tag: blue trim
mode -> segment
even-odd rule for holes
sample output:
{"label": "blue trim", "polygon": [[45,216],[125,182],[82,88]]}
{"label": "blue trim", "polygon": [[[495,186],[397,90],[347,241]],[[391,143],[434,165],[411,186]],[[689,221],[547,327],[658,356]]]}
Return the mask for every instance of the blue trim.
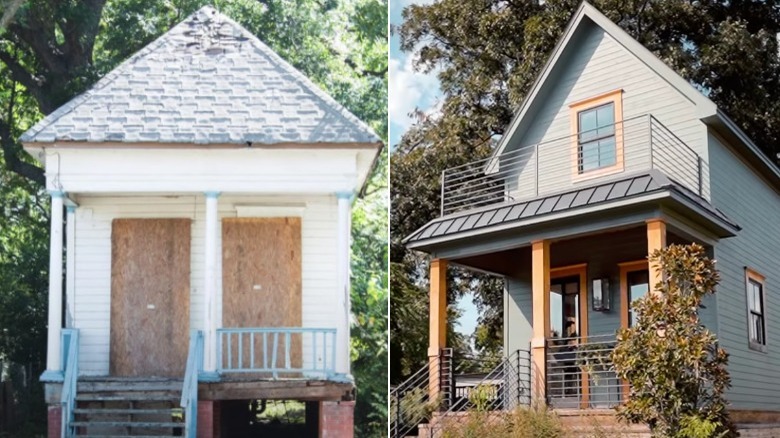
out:
{"label": "blue trim", "polygon": [[50,383],[60,383],[64,382],[64,375],[63,371],[55,371],[47,370],[42,373],[39,379],[41,382]]}
{"label": "blue trim", "polygon": [[339,373],[335,373],[328,376],[328,380],[330,381],[342,383],[354,383],[354,377],[350,374]]}
{"label": "blue trim", "polygon": [[74,205],[68,205],[67,204],[66,209],[68,213],[74,213],[77,207]]}
{"label": "blue trim", "polygon": [[354,197],[354,192],[350,191],[340,191],[335,193],[335,194],[338,199],[345,199],[352,200]]}
{"label": "blue trim", "polygon": [[47,190],[48,194],[53,198],[64,198],[65,196],[65,192],[60,190]]}
{"label": "blue trim", "polygon": [[203,194],[208,198],[218,198],[221,194],[221,192],[217,191],[207,191]]}
{"label": "blue trim", "polygon": [[219,382],[221,379],[220,374],[215,371],[209,371],[211,372],[203,371],[198,372],[198,382],[210,383]]}

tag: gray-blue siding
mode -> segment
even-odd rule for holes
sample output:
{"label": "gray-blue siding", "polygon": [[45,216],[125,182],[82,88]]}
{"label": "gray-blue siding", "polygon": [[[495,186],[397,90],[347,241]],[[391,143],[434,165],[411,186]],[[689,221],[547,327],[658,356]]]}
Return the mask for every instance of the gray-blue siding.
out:
{"label": "gray-blue siding", "polygon": [[[710,134],[710,161],[713,204],[743,228],[736,237],[723,240],[715,246],[715,256],[721,276],[721,281],[717,295],[719,314],[719,339],[730,355],[729,368],[732,379],[732,386],[728,398],[734,407],[745,409],[780,410],[780,319],[777,315],[780,310],[780,195],[715,136]],[[756,270],[766,277],[765,292],[767,339],[767,353],[761,353],[748,348],[747,315],[744,270],[746,266]]]}
{"label": "gray-blue siding", "polygon": [[[551,264],[552,268],[584,263],[588,263],[588,335],[610,334],[615,332],[620,325],[620,310],[621,306],[619,268],[618,263],[644,259],[646,255],[646,232],[644,228],[635,229],[592,236],[562,242],[551,245]],[[523,348],[528,348],[532,335],[531,265],[528,256],[517,262],[523,268],[517,278],[507,278],[505,298],[505,345],[508,351]],[[612,301],[611,310],[607,312],[593,311],[591,305],[591,287],[593,278],[609,278]],[[706,299],[705,308],[700,310],[700,316],[705,326],[717,332],[717,312],[715,299]],[[670,235],[670,243],[682,241]]]}
{"label": "gray-blue siding", "polygon": [[[509,140],[509,150],[530,147],[538,143],[570,136],[572,123],[569,104],[619,89],[623,90],[623,119],[627,120],[650,113],[707,161],[706,128],[697,115],[695,105],[618,42],[596,25],[582,27],[577,37],[548,80],[555,84],[540,100],[532,114],[528,130]],[[540,183],[544,192],[549,193],[593,183],[594,179],[578,182],[572,182],[572,166],[563,165],[572,161],[572,151],[567,142],[559,140],[542,148],[538,158]],[[625,172],[647,169],[649,165],[649,133],[639,132],[635,134],[625,133]],[[516,200],[535,196],[536,157],[523,164],[516,185],[509,185]],[[682,176],[674,174],[676,167],[667,166],[671,178],[686,179]],[[705,187],[709,182],[706,174],[704,181]]]}

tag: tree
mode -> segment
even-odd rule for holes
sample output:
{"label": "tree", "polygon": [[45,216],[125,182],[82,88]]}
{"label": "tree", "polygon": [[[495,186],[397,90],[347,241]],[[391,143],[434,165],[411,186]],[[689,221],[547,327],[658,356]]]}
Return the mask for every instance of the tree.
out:
{"label": "tree", "polygon": [[[637,314],[637,323],[632,327],[619,330],[617,337],[617,345],[611,356],[618,378],[625,380],[630,386],[630,394],[627,401],[617,408],[619,418],[631,422],[649,424],[653,437],[661,438],[703,436],[736,436],[735,427],[729,422],[724,392],[731,385],[727,370],[728,354],[718,345],[716,336],[702,325],[698,313],[702,300],[707,295],[714,294],[719,278],[714,262],[706,257],[704,248],[697,244],[685,245],[673,245],[653,253],[649,259],[650,264],[663,272],[663,278],[647,295],[631,304]],[[700,434],[701,429],[707,429],[710,433]]]}
{"label": "tree", "polygon": [[[417,114],[417,122],[404,136],[391,160],[391,172],[394,183],[391,187],[391,263],[398,264],[391,271],[408,276],[405,281],[392,279],[391,285],[409,284],[422,287],[426,259],[409,253],[400,240],[436,216],[440,198],[440,176],[443,169],[486,157],[511,121],[514,111],[522,102],[580,2],[576,0],[442,0],[429,4],[411,5],[403,10],[404,22],[397,28],[402,48],[414,57],[416,69],[437,75],[443,95],[436,115]],[[775,2],[708,0],[697,2],[685,0],[594,0],[594,5],[712,99],[757,143],[773,162],[780,151],[780,65],[776,35],[780,30],[780,10]],[[501,282],[461,271],[452,271],[455,276],[474,280],[460,282],[471,286],[481,315],[478,332],[483,339],[502,331]],[[403,344],[421,328],[392,328],[392,344]],[[422,366],[425,358],[392,357],[393,361],[415,362]],[[391,288],[391,301],[406,293],[408,289]],[[391,307],[391,320],[404,310]],[[464,291],[452,291],[454,299]],[[403,346],[394,346],[394,351],[404,351]]]}
{"label": "tree", "polygon": [[[0,0],[3,11],[0,15],[0,203],[0,304],[0,358],[42,362],[45,350],[45,331],[48,233],[47,196],[43,190],[44,174],[38,163],[25,153],[16,139],[35,122],[86,89],[115,66],[199,8],[212,2],[205,0],[160,1],[156,0]],[[386,139],[387,135],[387,0],[327,0],[315,2],[304,0],[236,0],[216,2],[215,7],[248,29]],[[387,219],[381,213],[387,201],[380,193],[387,184],[386,166],[379,166],[371,176],[368,193],[355,203],[354,224],[378,232],[368,235],[356,229],[353,264],[355,315],[353,355],[355,361],[353,371],[360,386],[355,417],[357,431],[366,436],[381,436],[386,427],[384,405],[386,379],[379,370],[387,363],[379,339],[386,339],[385,292],[380,268],[384,262],[381,241]],[[42,418],[46,413],[38,412],[33,417]]]}

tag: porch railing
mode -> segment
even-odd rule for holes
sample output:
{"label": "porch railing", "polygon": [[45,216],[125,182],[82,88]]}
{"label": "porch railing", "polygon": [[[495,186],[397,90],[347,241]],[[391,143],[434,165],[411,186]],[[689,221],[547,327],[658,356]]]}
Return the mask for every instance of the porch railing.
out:
{"label": "porch railing", "polygon": [[62,344],[64,364],[64,378],[61,395],[62,413],[62,418],[61,425],[62,429],[61,436],[65,438],[69,438],[75,436],[75,430],[71,425],[74,420],[75,399],[77,391],[77,383],[79,371],[79,329],[62,329]]}
{"label": "porch railing", "polygon": [[616,376],[611,358],[611,354],[616,344],[616,338],[613,334],[586,337],[552,338],[546,340],[547,363],[546,368],[546,391],[548,405],[557,408],[608,408],[619,404],[623,398],[624,385]]}
{"label": "porch railing", "polygon": [[[457,370],[461,369],[454,357],[451,349],[444,349],[438,357],[431,358],[428,363],[399,385],[390,389],[390,438],[401,438],[415,434],[420,424],[430,423],[434,435],[441,424],[433,419],[446,417],[451,421],[458,421],[466,417],[459,415],[449,415],[473,409],[489,411],[506,410],[522,405],[531,405],[531,369],[530,350],[518,350],[489,364],[479,364],[474,374],[473,359],[468,360],[472,373],[468,375],[459,374]],[[484,374],[478,369],[484,365]],[[475,378],[476,373],[481,377]]]}
{"label": "porch railing", "polygon": [[197,434],[197,416],[198,394],[198,374],[203,370],[203,333],[198,330],[192,330],[190,335],[189,348],[180,406],[184,409],[185,419],[185,433],[187,438],[195,438]]}
{"label": "porch railing", "polygon": [[229,373],[269,373],[275,378],[279,378],[280,372],[286,378],[303,378],[315,374],[326,378],[335,374],[336,352],[336,328],[224,328],[217,330],[217,370],[220,374]]}
{"label": "porch railing", "polygon": [[[563,191],[576,186],[593,182],[592,173],[580,173],[583,167],[588,165],[577,145],[578,140],[590,132],[580,132],[540,143],[524,146],[496,157],[489,157],[445,170],[441,177],[441,215],[498,203],[523,200]],[[607,127],[623,145],[623,169],[628,172],[656,169],[700,196],[709,198],[708,180],[709,176],[708,165],[692,148],[654,117],[646,114],[621,121]]]}

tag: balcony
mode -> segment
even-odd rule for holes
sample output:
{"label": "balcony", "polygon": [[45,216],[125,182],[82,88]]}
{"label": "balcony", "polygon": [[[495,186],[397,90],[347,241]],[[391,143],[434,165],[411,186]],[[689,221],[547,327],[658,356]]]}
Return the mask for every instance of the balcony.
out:
{"label": "balcony", "polygon": [[703,198],[709,199],[708,165],[692,148],[654,117],[646,113],[611,125],[618,143],[622,143],[622,153],[616,153],[615,161],[622,164],[616,172],[585,171],[592,156],[583,156],[577,145],[578,140],[593,134],[593,132],[583,132],[554,139],[448,169],[442,173],[441,198],[441,216],[494,204],[526,200],[596,183],[616,173],[633,173],[654,169],[660,170],[668,177]]}

